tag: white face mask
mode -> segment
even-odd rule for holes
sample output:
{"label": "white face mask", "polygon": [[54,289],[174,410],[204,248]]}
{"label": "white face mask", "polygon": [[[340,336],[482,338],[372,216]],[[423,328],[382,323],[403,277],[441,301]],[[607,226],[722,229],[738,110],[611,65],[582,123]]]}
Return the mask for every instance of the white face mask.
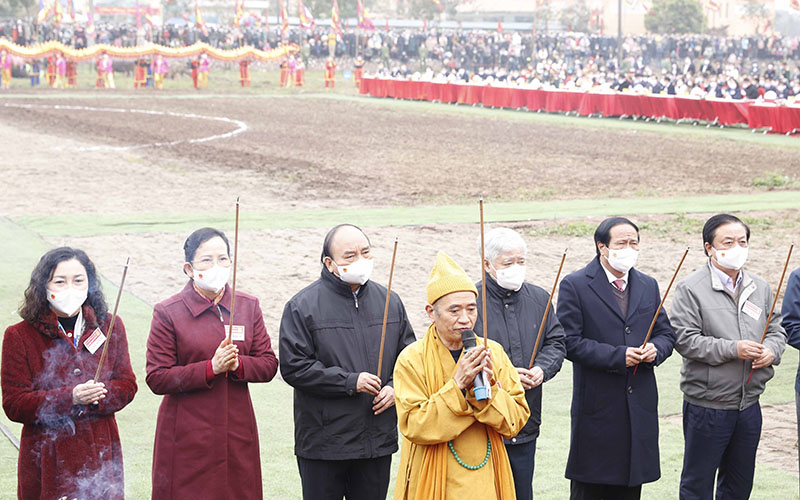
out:
{"label": "white face mask", "polygon": [[70,287],[64,290],[58,291],[47,290],[47,300],[56,311],[71,317],[78,311],[87,298],[88,294],[88,287],[85,289],[78,289]]}
{"label": "white face mask", "polygon": [[503,288],[512,291],[518,291],[524,282],[526,273],[526,266],[515,264],[499,270],[491,266],[495,270],[497,283]]}
{"label": "white face mask", "polygon": [[620,272],[625,273],[635,266],[637,261],[639,252],[630,247],[628,247],[621,249],[614,249],[608,248],[609,253],[607,259],[612,268]]}
{"label": "white face mask", "polygon": [[748,248],[735,244],[731,249],[714,249],[715,258],[718,264],[726,269],[735,270],[740,270],[746,262],[748,255]]}
{"label": "white face mask", "polygon": [[193,279],[195,283],[199,288],[216,293],[223,289],[227,282],[230,274],[230,267],[223,267],[215,264],[214,266],[206,270],[200,271],[193,268]]}
{"label": "white face mask", "polygon": [[351,264],[339,265],[332,261],[337,269],[341,280],[349,284],[364,285],[370,278],[373,268],[373,259],[361,258]]}

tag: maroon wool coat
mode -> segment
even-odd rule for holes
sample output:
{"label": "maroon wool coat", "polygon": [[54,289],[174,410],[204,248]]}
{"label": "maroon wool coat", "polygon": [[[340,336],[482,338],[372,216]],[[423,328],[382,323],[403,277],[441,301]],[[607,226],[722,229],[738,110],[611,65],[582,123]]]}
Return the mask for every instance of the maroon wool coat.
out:
{"label": "maroon wool coat", "polygon": [[[51,312],[34,324],[24,321],[8,327],[4,335],[0,378],[5,412],[9,419],[23,424],[18,463],[18,499],[54,499],[62,497],[124,499],[123,465],[120,441],[114,414],[132,401],[137,389],[135,376],[131,368],[124,325],[121,318],[117,317],[99,381],[105,383],[108,393],[98,405],[74,406],[72,400],[72,391],[75,386],[94,377],[102,350],[100,346],[93,355],[82,345],[99,324],[91,307],[83,306],[85,327],[77,349],[73,347],[72,338],[68,338],[58,329],[56,316]],[[111,315],[107,315],[100,329],[106,334]]]}
{"label": "maroon wool coat", "polygon": [[261,467],[257,426],[248,388],[249,382],[268,382],[275,376],[279,362],[271,348],[258,300],[247,294],[236,292],[234,325],[243,325],[245,341],[236,341],[243,378],[238,378],[233,373],[216,375],[209,384],[206,380],[206,365],[223,339],[230,317],[231,288],[227,286],[218,307],[198,294],[190,281],[182,291],[155,306],[147,348],[146,382],[154,393],[165,395],[159,410],[155,440],[152,479],[154,500],[201,498],[205,500],[223,499],[262,499]]}

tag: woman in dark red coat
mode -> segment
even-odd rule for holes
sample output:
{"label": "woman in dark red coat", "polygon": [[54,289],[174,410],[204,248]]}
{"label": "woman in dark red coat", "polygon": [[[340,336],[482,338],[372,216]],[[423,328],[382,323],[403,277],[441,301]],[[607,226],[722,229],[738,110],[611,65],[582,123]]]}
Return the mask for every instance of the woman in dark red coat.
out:
{"label": "woman in dark red coat", "polygon": [[229,324],[232,292],[227,283],[231,267],[230,248],[224,233],[211,228],[203,228],[190,235],[184,246],[185,259],[184,272],[191,278],[182,291],[155,306],[147,348],[147,384],[155,394],[165,394],[159,410],[155,440],[152,479],[154,500],[181,499],[262,499],[261,467],[257,426],[247,383],[270,381],[277,373],[278,361],[271,348],[258,300],[247,294],[236,291],[232,344],[226,344],[226,332]]}
{"label": "woman in dark red coat", "polygon": [[120,499],[124,497],[122,452],[114,414],[128,404],[136,394],[137,386],[131,367],[123,322],[117,317],[99,380],[93,381],[110,320],[94,265],[83,251],[66,247],[50,250],[43,256],[34,270],[20,312],[23,321],[7,328],[3,341],[1,379],[4,411],[10,420],[23,423],[18,466],[18,499],[91,498]]}

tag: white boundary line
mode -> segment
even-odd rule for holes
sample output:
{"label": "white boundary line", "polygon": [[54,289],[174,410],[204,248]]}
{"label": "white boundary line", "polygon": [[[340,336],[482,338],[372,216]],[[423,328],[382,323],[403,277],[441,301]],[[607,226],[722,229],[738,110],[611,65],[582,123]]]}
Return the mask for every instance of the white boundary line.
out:
{"label": "white boundary line", "polygon": [[181,118],[198,119],[217,121],[236,125],[236,129],[226,133],[199,138],[125,146],[88,146],[75,148],[80,151],[121,151],[154,147],[167,147],[187,143],[201,143],[219,139],[224,139],[232,137],[246,131],[249,127],[245,122],[225,117],[207,116],[190,113],[182,113],[163,111],[132,109],[79,106],[4,103],[4,107],[29,109],[38,108],[64,110],[91,111],[169,116]]}

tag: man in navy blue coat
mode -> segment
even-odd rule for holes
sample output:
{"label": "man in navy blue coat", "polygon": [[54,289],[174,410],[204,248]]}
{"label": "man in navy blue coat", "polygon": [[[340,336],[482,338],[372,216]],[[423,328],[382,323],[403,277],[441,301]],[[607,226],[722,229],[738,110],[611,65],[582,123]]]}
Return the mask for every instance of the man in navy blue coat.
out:
{"label": "man in navy blue coat", "polygon": [[[781,324],[785,330],[788,337],[788,344],[800,350],[800,267],[791,273],[787,284],[782,306],[781,312],[783,319]],[[795,384],[798,431],[798,439],[800,439],[800,366],[798,370]]]}
{"label": "man in navy blue coat", "polygon": [[571,500],[624,500],[641,498],[641,484],[656,481],[660,476],[658,441],[658,396],[654,368],[671,355],[676,338],[665,311],[660,312],[649,342],[641,347],[660,301],[660,293],[656,280],[634,269],[639,249],[639,229],[627,218],[615,217],[604,220],[598,227],[594,236],[597,255],[586,267],[567,276],[561,282],[558,298],[557,316],[566,333],[567,359],[573,362],[573,395],[571,411],[571,441],[566,476],[571,482]]}

